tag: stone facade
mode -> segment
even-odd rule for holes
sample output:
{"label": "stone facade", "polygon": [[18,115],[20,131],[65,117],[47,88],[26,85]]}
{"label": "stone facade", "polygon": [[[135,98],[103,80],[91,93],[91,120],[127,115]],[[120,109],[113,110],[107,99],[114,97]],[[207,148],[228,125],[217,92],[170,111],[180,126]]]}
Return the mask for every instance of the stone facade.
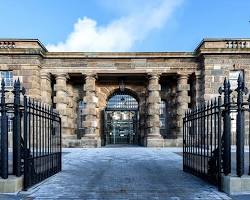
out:
{"label": "stone facade", "polygon": [[[121,87],[119,80],[124,79],[123,87],[133,95],[138,101],[138,124],[137,128],[138,138],[138,144],[151,147],[178,146],[182,144],[182,118],[186,109],[208,100],[218,95],[218,88],[222,85],[224,77],[229,77],[232,71],[243,71],[248,89],[250,86],[250,39],[204,39],[193,52],[150,52],[146,53],[122,52],[98,52],[94,53],[88,52],[50,52],[37,40],[0,40],[0,71],[12,71],[14,79],[19,78],[26,89],[29,96],[52,106],[60,113],[62,121],[63,145],[73,147],[98,147],[105,145],[104,136],[104,121],[103,114],[110,96]],[[164,116],[162,112],[162,101],[164,101]],[[82,111],[79,105],[81,101],[83,106]],[[9,42],[14,45],[3,45]],[[161,123],[165,123],[164,130]]]}

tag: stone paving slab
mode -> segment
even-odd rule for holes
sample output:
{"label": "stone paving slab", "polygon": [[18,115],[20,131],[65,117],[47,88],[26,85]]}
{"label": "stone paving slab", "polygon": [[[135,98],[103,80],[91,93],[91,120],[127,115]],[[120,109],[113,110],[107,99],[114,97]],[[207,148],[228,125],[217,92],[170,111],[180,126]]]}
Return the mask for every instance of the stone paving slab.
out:
{"label": "stone paving slab", "polygon": [[182,171],[182,157],[175,152],[180,150],[168,148],[137,148],[133,147],[127,148],[102,148],[80,149],[66,149],[67,153],[63,154],[63,171],[46,180],[40,184],[33,187],[26,192],[21,192],[15,195],[2,197],[0,194],[0,199],[25,199],[29,200],[34,199],[59,199],[63,200],[72,199],[81,199],[92,200],[96,199],[109,200],[123,200],[134,199],[143,200],[148,199],[159,200],[163,199],[178,200],[186,199],[189,200],[202,199],[206,200],[225,199],[233,199],[223,193],[219,192],[216,187],[207,183],[196,177]]}

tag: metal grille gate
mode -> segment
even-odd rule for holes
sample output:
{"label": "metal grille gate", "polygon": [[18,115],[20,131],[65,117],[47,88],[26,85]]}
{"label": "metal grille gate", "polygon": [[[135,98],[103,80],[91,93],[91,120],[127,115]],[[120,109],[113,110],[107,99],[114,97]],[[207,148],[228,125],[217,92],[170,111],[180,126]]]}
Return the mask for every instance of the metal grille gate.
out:
{"label": "metal grille gate", "polygon": [[105,144],[138,144],[137,126],[138,120],[138,104],[137,100],[126,91],[120,91],[120,90],[115,92],[110,98],[108,102],[107,106],[104,112],[104,126],[105,140]]}
{"label": "metal grille gate", "polygon": [[55,112],[52,108],[34,100],[32,100],[25,95],[25,89],[20,87],[20,80],[15,81],[13,90],[6,90],[4,80],[1,84],[1,138],[1,158],[0,173],[2,178],[7,179],[9,174],[12,174],[18,177],[24,175],[24,189],[25,189],[45,179],[61,170],[61,120],[58,113]]}

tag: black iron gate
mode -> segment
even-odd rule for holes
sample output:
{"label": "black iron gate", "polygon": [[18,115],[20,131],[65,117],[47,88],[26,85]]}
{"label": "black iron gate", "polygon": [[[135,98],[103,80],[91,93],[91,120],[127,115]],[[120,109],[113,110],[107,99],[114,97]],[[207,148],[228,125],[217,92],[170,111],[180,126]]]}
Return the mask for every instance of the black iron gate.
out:
{"label": "black iron gate", "polygon": [[7,179],[9,174],[12,174],[18,177],[24,175],[24,189],[25,189],[45,179],[61,170],[61,120],[58,113],[55,112],[51,107],[34,100],[32,100],[25,95],[25,89],[20,87],[20,82],[18,79],[14,84],[14,90],[7,91],[3,80],[1,84],[1,154],[1,167],[0,173],[2,178]]}
{"label": "black iron gate", "polygon": [[213,183],[219,183],[221,174],[221,167],[220,163],[221,157],[221,148],[222,116],[221,109],[222,105],[221,101],[221,97],[220,97],[208,103],[186,112],[183,122],[184,123],[183,132],[183,167],[184,171],[189,172],[200,177],[204,178]]}
{"label": "black iron gate", "polygon": [[[183,119],[183,170],[205,179],[218,185],[219,189],[221,188],[221,176],[234,175],[234,174],[240,177],[245,174],[245,168],[248,168],[248,173],[250,176],[250,156],[249,151],[246,153],[245,149],[250,149],[249,141],[250,137],[250,94],[247,100],[243,97],[248,94],[242,75],[239,75],[237,88],[233,91],[228,80],[225,79],[223,87],[219,88],[220,95],[223,95],[223,101],[221,96],[207,103],[186,111],[185,116]],[[231,133],[234,126],[236,130],[236,139]],[[235,147],[236,151],[232,151],[232,141],[236,141]],[[237,99],[233,101],[232,91],[236,93]],[[234,113],[236,120],[231,117]]]}
{"label": "black iron gate", "polygon": [[137,132],[138,126],[138,104],[137,100],[126,91],[118,91],[113,94],[109,100],[106,108],[104,112],[104,126],[105,140],[105,144],[138,144],[138,136]]}

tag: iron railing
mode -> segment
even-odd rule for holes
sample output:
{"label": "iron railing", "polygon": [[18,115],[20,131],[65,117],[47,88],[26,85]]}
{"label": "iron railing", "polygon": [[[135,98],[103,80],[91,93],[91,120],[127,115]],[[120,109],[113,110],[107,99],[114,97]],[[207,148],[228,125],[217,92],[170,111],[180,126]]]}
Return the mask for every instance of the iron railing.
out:
{"label": "iron railing", "polygon": [[221,109],[222,106],[221,97],[219,97],[206,104],[197,107],[193,109],[186,112],[183,121],[184,125],[183,130],[183,167],[184,171],[189,172],[197,176],[204,178],[213,183],[217,183],[220,179],[221,164],[219,164],[220,160],[221,150],[221,133],[222,129],[221,124],[222,124]]}
{"label": "iron railing", "polygon": [[[0,175],[3,179],[7,179],[9,174],[19,177],[24,175],[24,190],[35,184],[60,171],[61,169],[61,119],[58,113],[54,111],[51,107],[29,98],[25,94],[25,89],[21,87],[19,80],[15,81],[13,90],[6,90],[4,80],[2,80],[0,93],[1,97],[0,109],[1,115],[1,150]],[[7,123],[10,119],[13,123]],[[12,129],[12,132],[7,131]]]}
{"label": "iron railing", "polygon": [[[249,141],[250,137],[250,93],[246,101],[245,95],[249,94],[241,74],[238,78],[238,85],[235,91],[231,90],[230,82],[226,79],[225,80],[223,86],[219,88],[220,95],[223,95],[223,102],[221,96],[210,102],[187,111],[183,120],[183,170],[204,178],[214,183],[218,184],[219,188],[221,187],[221,176],[233,175],[234,174],[240,177],[246,173],[246,168],[248,168],[248,173],[250,176],[250,144],[245,140]],[[232,93],[235,92],[237,96],[236,102],[232,101]],[[236,128],[236,136],[232,135],[232,126]],[[232,114],[236,115],[236,120],[231,118]]]}

